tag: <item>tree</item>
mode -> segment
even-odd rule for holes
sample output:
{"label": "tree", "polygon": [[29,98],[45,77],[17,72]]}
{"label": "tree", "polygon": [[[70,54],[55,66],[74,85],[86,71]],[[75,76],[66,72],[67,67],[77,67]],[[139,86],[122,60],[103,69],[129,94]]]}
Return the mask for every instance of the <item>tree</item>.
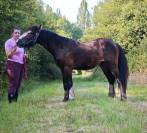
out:
{"label": "tree", "polygon": [[[88,27],[85,31],[85,35],[82,38],[82,40],[86,40],[86,41],[98,38],[110,38],[121,45],[128,53],[128,57],[129,61],[130,71],[144,71],[146,66],[146,53],[143,49],[147,48],[144,45],[146,44],[147,32],[147,9],[146,11],[147,5],[147,1],[145,0],[112,0],[110,1],[106,1],[102,2],[95,6],[93,16],[93,20],[94,24],[93,29],[88,29]],[[141,70],[138,69],[141,64],[142,64]]]}
{"label": "tree", "polygon": [[86,28],[91,26],[91,15],[89,11],[88,10],[88,5],[86,1],[87,0],[82,0],[81,5],[80,3],[80,7],[78,11],[77,19],[77,23],[80,28],[83,29],[84,32]]}
{"label": "tree", "polygon": [[137,45],[140,45],[141,40],[147,35],[147,24],[146,17],[147,11],[146,9],[147,5],[147,1],[141,0],[143,1],[136,0],[134,1],[130,0],[126,1],[120,0],[114,0],[110,1],[107,1],[103,3],[101,3],[95,7],[94,16],[94,33],[101,37],[108,37],[113,39],[118,42],[128,51],[133,47]]}
{"label": "tree", "polygon": [[56,13],[58,17],[62,17],[62,16],[61,12],[59,8],[57,8]]}

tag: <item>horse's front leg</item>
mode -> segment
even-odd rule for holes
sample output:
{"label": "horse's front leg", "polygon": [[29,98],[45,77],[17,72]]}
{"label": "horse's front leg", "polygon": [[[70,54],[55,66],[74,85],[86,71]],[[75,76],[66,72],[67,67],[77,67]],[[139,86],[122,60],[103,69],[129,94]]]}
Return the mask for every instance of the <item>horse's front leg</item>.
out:
{"label": "horse's front leg", "polygon": [[64,67],[63,71],[62,69],[63,80],[63,84],[65,92],[63,101],[65,102],[69,100],[73,100],[75,98],[74,93],[73,87],[72,74],[72,69],[69,67]]}

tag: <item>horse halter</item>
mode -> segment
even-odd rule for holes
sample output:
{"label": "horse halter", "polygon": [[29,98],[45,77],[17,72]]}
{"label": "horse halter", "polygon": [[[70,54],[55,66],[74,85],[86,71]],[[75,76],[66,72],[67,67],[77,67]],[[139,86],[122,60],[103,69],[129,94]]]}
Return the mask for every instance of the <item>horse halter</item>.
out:
{"label": "horse halter", "polygon": [[37,32],[34,37],[33,37],[26,43],[30,45],[28,46],[34,46],[35,45],[39,35],[39,32]]}
{"label": "horse halter", "polygon": [[18,39],[17,44],[19,47],[23,47],[26,48],[31,47],[35,45],[39,35],[39,32],[38,32],[34,34],[36,35],[27,41],[25,40],[23,40],[23,38],[25,35]]}
{"label": "horse halter", "polygon": [[37,32],[34,38],[34,39],[33,43],[36,44],[37,38],[38,40],[39,34],[41,32]]}

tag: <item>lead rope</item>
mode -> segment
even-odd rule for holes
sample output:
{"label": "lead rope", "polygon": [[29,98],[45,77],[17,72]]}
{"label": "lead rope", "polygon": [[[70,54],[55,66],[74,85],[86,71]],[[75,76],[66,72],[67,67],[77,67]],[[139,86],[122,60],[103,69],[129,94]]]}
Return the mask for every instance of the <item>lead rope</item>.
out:
{"label": "lead rope", "polygon": [[[28,57],[24,56],[24,77],[27,78],[27,58]],[[27,48],[24,48],[24,54],[27,55]]]}

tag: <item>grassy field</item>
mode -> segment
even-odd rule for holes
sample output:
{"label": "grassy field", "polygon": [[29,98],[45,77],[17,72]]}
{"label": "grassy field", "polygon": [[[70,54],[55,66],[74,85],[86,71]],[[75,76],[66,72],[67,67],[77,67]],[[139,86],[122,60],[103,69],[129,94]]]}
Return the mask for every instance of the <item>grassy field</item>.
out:
{"label": "grassy field", "polygon": [[147,86],[141,86],[137,85],[129,84],[128,91],[128,100],[125,102],[121,102],[119,96],[119,91],[117,88],[117,97],[113,99],[107,96],[107,83],[103,82],[92,81],[88,81],[79,79],[75,79],[74,84],[76,96],[76,100],[65,103],[62,102],[63,97],[63,93],[62,82],[58,81],[46,82],[34,82],[30,84],[29,83],[23,86],[23,90],[26,88],[30,88],[29,93],[26,91],[21,92],[18,103],[8,104],[6,97],[0,103],[0,133],[147,133]]}

